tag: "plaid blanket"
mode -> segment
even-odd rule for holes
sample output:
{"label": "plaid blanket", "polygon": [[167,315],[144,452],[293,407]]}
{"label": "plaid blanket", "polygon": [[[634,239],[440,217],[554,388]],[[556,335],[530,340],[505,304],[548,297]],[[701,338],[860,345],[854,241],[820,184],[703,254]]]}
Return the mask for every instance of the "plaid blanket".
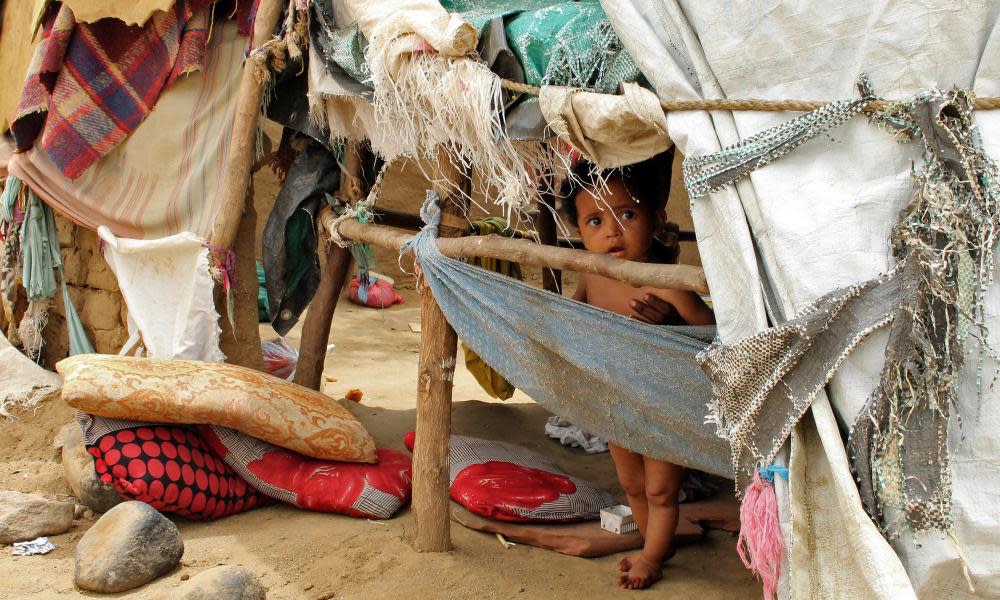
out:
{"label": "plaid blanket", "polygon": [[208,6],[212,0],[178,0],[169,11],[157,12],[142,26],[129,26],[115,19],[103,19],[94,23],[76,23],[70,8],[55,3],[47,16],[40,42],[31,63],[11,129],[19,152],[37,145],[67,178],[75,179],[97,160],[119,145],[149,115],[161,92],[181,75],[200,69],[203,64],[208,33],[207,28]]}

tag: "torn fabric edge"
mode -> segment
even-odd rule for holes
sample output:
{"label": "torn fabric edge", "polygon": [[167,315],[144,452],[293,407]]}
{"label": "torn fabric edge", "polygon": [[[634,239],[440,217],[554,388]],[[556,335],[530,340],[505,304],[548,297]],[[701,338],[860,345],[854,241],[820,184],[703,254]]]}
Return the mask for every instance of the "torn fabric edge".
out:
{"label": "torn fabric edge", "polygon": [[716,424],[719,436],[731,443],[737,493],[741,493],[758,466],[771,463],[795,425],[847,356],[867,335],[889,323],[898,311],[902,269],[897,268],[869,281],[827,294],[783,324],[728,346],[717,341],[698,355],[698,360],[712,384],[714,396],[708,420]]}

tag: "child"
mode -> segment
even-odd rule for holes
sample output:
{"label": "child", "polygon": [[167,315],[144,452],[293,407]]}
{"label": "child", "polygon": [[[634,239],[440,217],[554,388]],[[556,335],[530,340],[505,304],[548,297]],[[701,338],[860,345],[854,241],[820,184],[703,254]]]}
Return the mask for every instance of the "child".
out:
{"label": "child", "polygon": [[[643,550],[619,562],[619,586],[629,589],[644,589],[662,578],[662,562],[673,554],[673,538],[678,520],[678,495],[683,469],[679,466],[647,457],[608,443],[620,482],[626,494],[636,522],[645,540]],[[662,210],[658,210],[655,191],[620,170],[608,176],[606,190],[592,182],[581,187],[569,200],[571,216],[575,217],[584,246],[589,250],[639,262],[654,262],[654,234],[662,222]],[[715,323],[713,314],[696,293],[671,289],[639,288],[597,275],[582,274],[573,299],[652,324],[678,324],[701,325]]]}

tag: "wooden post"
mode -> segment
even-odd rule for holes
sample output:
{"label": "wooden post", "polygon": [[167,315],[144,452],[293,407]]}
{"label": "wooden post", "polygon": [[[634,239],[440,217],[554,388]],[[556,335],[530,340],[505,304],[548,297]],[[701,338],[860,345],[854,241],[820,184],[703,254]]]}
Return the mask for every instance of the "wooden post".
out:
{"label": "wooden post", "polygon": [[[350,269],[351,257],[350,250],[331,242],[320,284],[308,308],[304,321],[299,351],[299,358],[294,379],[295,383],[319,391],[322,385],[322,377],[333,314]],[[352,204],[362,199],[365,193],[362,171],[363,150],[360,142],[350,141],[346,144],[345,159],[340,181],[339,197]],[[318,219],[319,233],[318,238],[324,241],[323,229]]]}
{"label": "wooden post", "polygon": [[233,287],[230,292],[233,297],[235,322],[231,324],[227,315],[226,296],[218,285],[216,296],[216,306],[221,316],[220,349],[226,357],[226,362],[261,371],[265,371],[259,328],[258,302],[259,286],[256,269],[255,250],[256,212],[252,201],[239,220],[239,227],[235,240],[234,250],[236,261]]}
{"label": "wooden post", "polygon": [[[539,216],[537,226],[540,243],[549,246],[557,246],[558,242],[554,206],[551,197],[544,197],[540,199]],[[561,294],[561,271],[549,268],[543,268],[542,273],[543,288],[551,292]]]}
{"label": "wooden post", "polygon": [[[429,286],[422,281],[418,270],[418,286],[421,296],[421,340],[419,363],[415,445],[413,461],[413,514],[414,528],[413,543],[416,550],[423,552],[443,552],[451,549],[449,493],[451,414],[453,380],[456,364],[457,336],[437,304]],[[439,178],[459,186],[462,192],[445,185],[436,185],[442,204],[442,213],[464,217],[467,210],[467,198],[462,194],[469,192],[470,182],[467,175],[453,168],[447,158],[442,155],[438,158]],[[439,237],[455,237],[463,235],[466,231],[442,225],[439,230]]]}
{"label": "wooden post", "polygon": [[[244,60],[243,71],[235,105],[228,162],[224,174],[220,206],[213,228],[211,239],[212,247],[231,249],[239,227],[240,219],[246,207],[256,149],[256,139],[264,82],[256,79],[253,61]],[[259,48],[271,38],[285,3],[280,0],[260,0],[254,24],[252,48]]]}

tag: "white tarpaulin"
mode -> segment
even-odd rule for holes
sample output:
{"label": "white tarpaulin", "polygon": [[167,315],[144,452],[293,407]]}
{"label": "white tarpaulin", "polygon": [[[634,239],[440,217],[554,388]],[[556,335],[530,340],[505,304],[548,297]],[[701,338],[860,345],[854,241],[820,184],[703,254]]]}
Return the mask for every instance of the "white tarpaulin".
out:
{"label": "white tarpaulin", "polygon": [[[1000,38],[995,7],[986,2],[924,3],[902,2],[732,2],[697,0],[602,0],[614,28],[662,99],[747,98],[826,100],[857,98],[855,83],[860,73],[868,73],[878,96],[903,100],[919,90],[956,85],[984,96],[1000,96]],[[850,425],[878,381],[887,337],[883,330],[861,344],[842,367],[812,409],[791,435],[789,514],[783,514],[792,566],[781,592],[796,598],[828,597],[905,598],[971,597],[962,570],[961,549],[979,597],[1000,596],[1000,396],[989,386],[977,395],[975,358],[969,359],[950,442],[955,543],[943,534],[902,535],[889,546],[864,514],[850,475],[840,431]],[[722,338],[731,343],[767,327],[761,278],[777,295],[778,310],[788,317],[829,291],[872,278],[890,267],[889,233],[912,194],[911,167],[921,162],[919,144],[901,144],[859,117],[757,171],[746,180],[692,203],[699,248],[712,293]],[[788,113],[681,112],[668,114],[668,133],[686,157],[708,154],[796,116]],[[977,117],[988,153],[1000,159],[1000,116],[981,112]],[[986,320],[996,347],[1000,293],[994,284],[986,301]],[[982,379],[989,384],[998,366],[987,358]]]}

